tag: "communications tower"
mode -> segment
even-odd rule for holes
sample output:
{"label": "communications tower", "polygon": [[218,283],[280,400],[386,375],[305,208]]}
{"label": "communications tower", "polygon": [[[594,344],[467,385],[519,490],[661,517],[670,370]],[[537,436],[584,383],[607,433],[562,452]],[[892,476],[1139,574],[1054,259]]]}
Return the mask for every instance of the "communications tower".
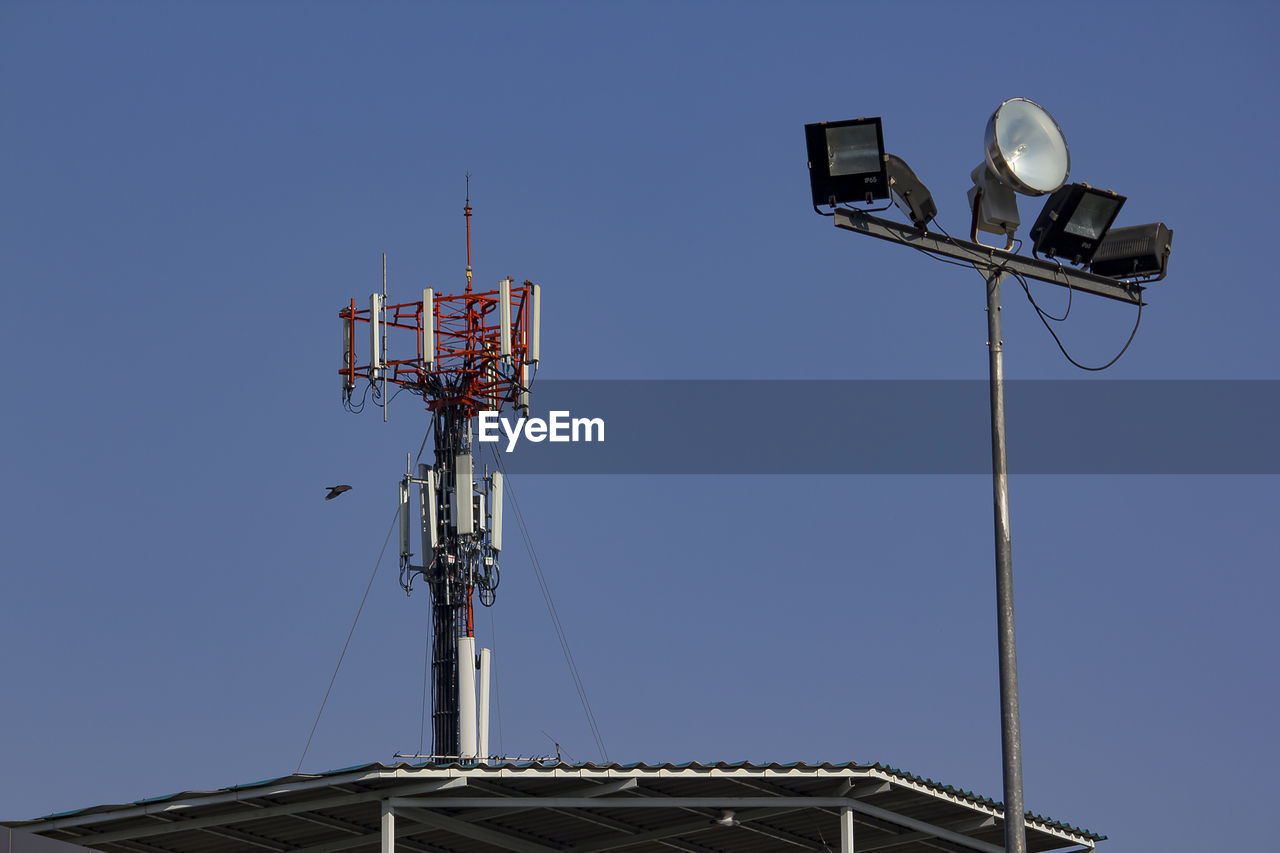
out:
{"label": "communications tower", "polygon": [[[344,407],[358,412],[364,404],[353,405],[354,393],[360,379],[386,413],[388,382],[424,398],[434,439],[434,465],[408,466],[399,486],[400,584],[409,593],[416,577],[425,580],[431,599],[431,637],[432,757],[467,761],[487,759],[489,649],[476,650],[473,611],[475,598],[487,607],[493,605],[500,578],[499,559],[502,546],[502,473],[478,470],[472,447],[472,421],[480,411],[501,411],[506,405],[528,414],[530,385],[539,359],[540,286],[528,281],[516,286],[510,276],[499,281],[496,291],[473,291],[470,230],[469,192],[464,209],[467,238],[466,284],[463,294],[445,295],[425,287],[419,300],[391,305],[386,295],[386,259],[383,255],[383,288],[369,297],[368,308],[357,308],[354,299],[338,313],[343,322],[344,350],[341,372]],[[420,532],[422,563],[414,565],[410,532],[416,524]],[[357,338],[368,336],[368,363],[358,363]],[[418,492],[417,521],[411,518],[410,503],[414,485]]]}

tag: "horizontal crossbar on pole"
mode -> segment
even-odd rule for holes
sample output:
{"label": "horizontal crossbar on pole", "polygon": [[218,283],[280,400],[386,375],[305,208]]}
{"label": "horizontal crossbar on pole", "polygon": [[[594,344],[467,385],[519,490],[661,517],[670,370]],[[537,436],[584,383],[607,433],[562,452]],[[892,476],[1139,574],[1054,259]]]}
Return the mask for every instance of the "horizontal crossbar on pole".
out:
{"label": "horizontal crossbar on pole", "polygon": [[868,235],[973,265],[986,275],[995,270],[1004,270],[1010,273],[1132,304],[1141,304],[1143,287],[1068,267],[1054,261],[1017,255],[978,243],[931,233],[854,210],[841,208],[834,212],[834,224],[838,228]]}

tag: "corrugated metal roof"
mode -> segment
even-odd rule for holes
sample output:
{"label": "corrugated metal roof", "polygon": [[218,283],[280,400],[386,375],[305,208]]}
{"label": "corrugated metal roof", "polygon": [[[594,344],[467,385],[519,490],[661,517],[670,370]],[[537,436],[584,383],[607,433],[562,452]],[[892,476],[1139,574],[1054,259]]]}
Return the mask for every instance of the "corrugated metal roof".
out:
{"label": "corrugated metal roof", "polygon": [[[761,853],[784,846],[838,847],[840,807],[853,807],[857,850],[893,849],[897,853],[968,849],[991,852],[1003,845],[1003,807],[994,800],[882,764],[780,763],[588,764],[510,762],[498,764],[365,764],[317,774],[296,774],[210,791],[186,791],[125,804],[102,805],[4,825],[114,853],[207,853],[238,849],[295,853],[321,853],[378,848],[384,803],[395,813],[397,850],[466,853],[502,848],[524,853],[566,850],[604,851],[624,848],[632,853],[672,849]],[[1031,813],[1027,815],[1028,850],[1090,849],[1104,836]],[[723,808],[733,808],[741,825],[729,828],[710,825]]]}

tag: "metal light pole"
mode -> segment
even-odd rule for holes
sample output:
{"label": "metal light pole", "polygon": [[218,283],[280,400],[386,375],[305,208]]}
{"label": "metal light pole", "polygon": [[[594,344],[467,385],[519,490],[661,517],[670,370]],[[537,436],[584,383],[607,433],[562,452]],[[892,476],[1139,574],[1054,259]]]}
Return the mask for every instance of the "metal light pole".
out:
{"label": "metal light pole", "polygon": [[1063,266],[1055,262],[1010,254],[976,242],[936,235],[850,209],[836,209],[834,219],[836,227],[934,253],[972,265],[986,278],[996,578],[998,643],[1005,826],[1005,850],[1009,853],[1026,853],[1019,712],[1004,394],[1004,380],[1000,294],[1001,282],[1011,273],[1141,306],[1142,287]]}
{"label": "metal light pole", "polygon": [[1014,607],[1009,496],[1006,442],[1002,332],[1000,296],[1001,282],[1008,276],[1004,270],[996,269],[987,274],[987,299],[989,364],[989,387],[991,415],[993,494],[996,572],[998,643],[1003,773],[1003,795],[1005,806],[1005,848],[1008,853],[1025,853],[1025,837]]}

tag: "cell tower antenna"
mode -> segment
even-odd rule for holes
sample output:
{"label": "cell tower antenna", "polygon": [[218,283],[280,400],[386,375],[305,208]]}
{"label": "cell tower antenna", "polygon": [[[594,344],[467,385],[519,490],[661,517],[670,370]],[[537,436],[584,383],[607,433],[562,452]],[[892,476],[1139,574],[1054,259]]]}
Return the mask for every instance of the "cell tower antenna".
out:
{"label": "cell tower antenna", "polygon": [[470,221],[472,214],[472,209],[469,202],[469,181],[470,175],[469,172],[465,174],[466,186],[466,192],[464,206],[464,214],[466,225],[466,246],[467,254],[466,277],[467,281],[466,288],[467,293],[471,293],[472,281],[471,246],[471,230]]}
{"label": "cell tower antenna", "polygon": [[[383,389],[376,397],[384,407],[391,401],[385,389],[389,383],[422,397],[430,417],[434,444],[434,464],[407,465],[399,484],[400,584],[410,594],[416,578],[426,582],[431,601],[432,758],[470,762],[487,759],[490,651],[476,646],[473,598],[488,606],[494,604],[500,576],[503,475],[477,469],[472,446],[472,421],[482,411],[500,411],[506,406],[527,408],[533,367],[539,358],[540,287],[527,280],[520,285],[505,277],[493,291],[472,291],[469,180],[464,211],[467,227],[467,282],[464,294],[446,295],[426,287],[415,301],[391,305],[386,294],[386,263],[384,254],[382,291],[371,294],[368,308],[358,308],[354,298],[338,312],[343,324],[343,362],[340,371],[344,404],[350,412],[362,408],[351,403],[358,380]],[[361,364],[355,332],[361,322],[369,324],[369,362]],[[413,529],[420,535],[420,561],[415,563]],[[401,347],[405,357],[393,356],[391,346]],[[410,508],[415,485],[418,506]]]}

